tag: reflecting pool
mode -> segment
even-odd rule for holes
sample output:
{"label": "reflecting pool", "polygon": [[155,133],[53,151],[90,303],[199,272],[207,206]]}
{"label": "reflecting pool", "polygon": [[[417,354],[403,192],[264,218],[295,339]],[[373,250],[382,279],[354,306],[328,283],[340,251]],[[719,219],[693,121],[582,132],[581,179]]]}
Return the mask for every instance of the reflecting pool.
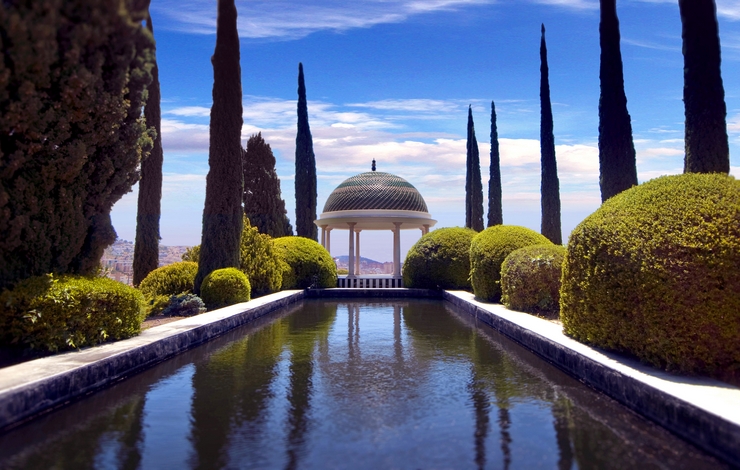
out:
{"label": "reflecting pool", "polygon": [[35,420],[0,437],[0,468],[46,469],[122,468],[193,469],[252,468],[385,468],[529,468],[726,468],[722,463],[580,383],[441,300],[360,301],[306,300],[285,312],[237,330],[62,409]]}

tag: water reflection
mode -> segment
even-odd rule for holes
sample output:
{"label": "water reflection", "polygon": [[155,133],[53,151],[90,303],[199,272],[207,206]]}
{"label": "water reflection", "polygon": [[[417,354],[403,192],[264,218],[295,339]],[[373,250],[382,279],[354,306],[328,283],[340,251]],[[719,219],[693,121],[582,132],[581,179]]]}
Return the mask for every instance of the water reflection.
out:
{"label": "water reflection", "polygon": [[446,304],[434,301],[364,302],[307,301],[295,312],[232,333],[0,437],[0,468],[186,468],[209,469],[236,468],[623,468],[722,468],[721,464],[572,379]]}

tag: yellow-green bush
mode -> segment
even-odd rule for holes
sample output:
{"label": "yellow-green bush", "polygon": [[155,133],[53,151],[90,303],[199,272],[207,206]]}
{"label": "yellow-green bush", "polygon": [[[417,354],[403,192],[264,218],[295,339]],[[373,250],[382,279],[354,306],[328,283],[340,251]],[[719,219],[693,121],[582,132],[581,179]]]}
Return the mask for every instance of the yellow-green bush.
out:
{"label": "yellow-green bush", "polygon": [[421,237],[408,253],[403,266],[403,282],[405,287],[412,288],[441,289],[471,289],[470,277],[470,258],[469,254],[471,242],[477,232],[468,228],[452,227],[437,229]]}
{"label": "yellow-green bush", "polygon": [[65,275],[58,277],[47,275],[30,278],[20,282],[12,290],[4,290],[0,296],[0,342],[6,345],[52,352],[98,344],[109,339],[123,339],[139,334],[144,315],[144,298],[138,290],[108,278]]}
{"label": "yellow-green bush", "polygon": [[559,294],[561,283],[562,264],[566,253],[566,248],[560,245],[546,244],[525,247],[513,251],[505,259],[501,268],[501,302],[510,309],[536,314],[549,318],[557,318],[559,311]]}
{"label": "yellow-green bush", "polygon": [[251,290],[250,283],[247,277],[243,272],[236,268],[224,268],[213,271],[205,277],[201,286],[201,298],[209,310],[215,309],[238,303],[245,302],[250,300]]}
{"label": "yellow-green bush", "polygon": [[252,295],[256,297],[279,291],[281,287],[283,267],[280,257],[273,246],[272,239],[269,235],[259,233],[257,228],[251,226],[249,220],[245,216],[243,230],[241,235],[240,248],[240,270],[248,276],[252,290]]}
{"label": "yellow-green bush", "polygon": [[521,226],[503,225],[495,225],[481,232],[474,237],[470,245],[471,281],[474,293],[477,298],[484,301],[496,302],[500,300],[501,294],[500,278],[502,262],[514,250],[528,246],[540,244],[553,244],[546,237],[530,229]]}
{"label": "yellow-green bush", "polygon": [[146,278],[140,283],[139,288],[144,296],[148,306],[147,315],[153,315],[161,313],[168,304],[171,296],[180,294],[193,292],[194,282],[198,267],[197,263],[188,261],[182,261],[158,268],[148,274]]}
{"label": "yellow-green bush", "polygon": [[283,263],[282,289],[301,289],[310,287],[327,288],[336,287],[337,277],[336,266],[328,251],[315,241],[310,239],[294,236],[287,236],[273,239],[273,243]]}
{"label": "yellow-green bush", "polygon": [[740,181],[723,174],[686,174],[657,178],[612,197],[577,227],[571,235],[564,264],[561,294],[561,316],[565,333],[581,341],[634,355],[650,364],[679,372],[706,374],[740,385]]}

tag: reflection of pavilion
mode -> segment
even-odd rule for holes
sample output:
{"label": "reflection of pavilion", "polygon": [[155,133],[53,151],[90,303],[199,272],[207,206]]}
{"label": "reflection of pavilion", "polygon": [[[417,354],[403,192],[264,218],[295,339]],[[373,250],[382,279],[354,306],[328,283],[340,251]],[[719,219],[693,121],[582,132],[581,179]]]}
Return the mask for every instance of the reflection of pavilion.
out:
{"label": "reflection of pavilion", "polygon": [[315,223],[321,230],[321,243],[330,252],[330,234],[333,229],[349,230],[349,258],[347,279],[351,283],[345,287],[359,287],[356,281],[359,275],[360,257],[360,232],[364,230],[391,230],[393,234],[393,287],[400,287],[401,272],[400,245],[400,230],[420,229],[424,235],[436,224],[429,213],[425,202],[418,190],[404,179],[392,174],[377,171],[373,160],[372,171],[359,174],[344,181],[332,192],[325,204],[323,211]]}

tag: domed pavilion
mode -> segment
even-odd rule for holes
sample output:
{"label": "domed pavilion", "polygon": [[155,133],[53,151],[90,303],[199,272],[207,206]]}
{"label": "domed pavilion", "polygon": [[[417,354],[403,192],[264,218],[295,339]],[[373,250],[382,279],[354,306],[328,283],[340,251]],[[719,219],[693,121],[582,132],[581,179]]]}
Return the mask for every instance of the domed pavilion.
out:
{"label": "domed pavilion", "polygon": [[[372,161],[372,171],[359,174],[345,180],[330,194],[321,213],[315,223],[321,230],[321,244],[330,252],[330,234],[334,230],[349,230],[349,240],[348,287],[360,287],[364,283],[351,282],[359,276],[360,256],[360,232],[366,230],[389,230],[393,232],[393,275],[390,287],[401,287],[400,230],[418,229],[425,235],[436,223],[429,213],[426,203],[417,189],[403,178],[389,173],[376,171],[375,159]],[[366,282],[364,287],[369,287]]]}

